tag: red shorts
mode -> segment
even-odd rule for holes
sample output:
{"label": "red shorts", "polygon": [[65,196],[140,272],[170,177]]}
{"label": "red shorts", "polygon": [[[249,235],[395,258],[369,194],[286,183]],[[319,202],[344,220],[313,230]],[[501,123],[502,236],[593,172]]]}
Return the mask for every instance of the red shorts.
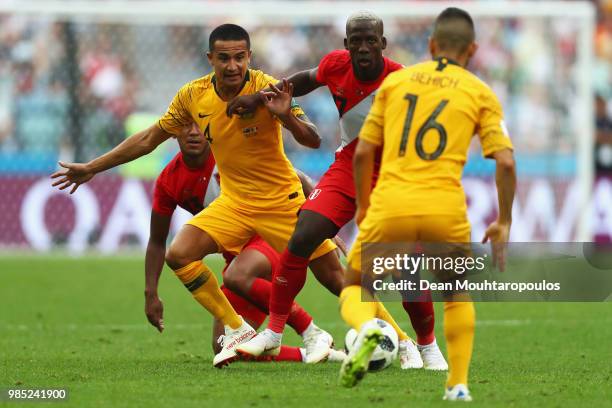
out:
{"label": "red shorts", "polygon": [[[357,138],[355,140],[336,153],[334,161],[306,200],[301,209],[315,212],[322,215],[330,220],[340,228],[353,219],[356,210],[355,195],[356,197],[353,173],[353,156],[357,142]],[[380,166],[380,148],[376,156],[372,185],[373,187],[376,183]]]}
{"label": "red shorts", "polygon": [[262,238],[260,236],[256,235],[242,248],[242,252],[248,249],[257,251],[264,255],[268,260],[271,265],[272,274],[280,265],[280,254],[273,248]]}
{"label": "red shorts", "polygon": [[[280,266],[280,254],[273,249],[270,245],[259,236],[255,234],[244,246],[241,251],[244,251],[248,249],[257,251],[263,254],[267,258],[271,265],[272,273]],[[230,253],[224,252],[222,254],[226,262],[225,266],[223,270],[223,275],[233,260],[236,256]]]}
{"label": "red shorts", "polygon": [[346,159],[339,159],[337,154],[337,160],[330,167],[322,177],[302,206],[300,210],[307,210],[315,212],[322,215],[330,220],[340,228],[350,221],[354,216],[356,210],[355,201],[355,192],[352,167],[352,162]]}
{"label": "red shorts", "polygon": [[[247,300],[231,291],[223,286],[220,287],[237,313],[243,317],[260,326],[266,319],[267,315]],[[273,274],[280,264],[280,254],[277,252],[259,236],[255,236],[242,248],[242,252],[247,249],[255,250],[261,253],[267,258],[271,265]],[[225,252],[223,255],[226,261],[223,273],[229,266],[234,256]]]}

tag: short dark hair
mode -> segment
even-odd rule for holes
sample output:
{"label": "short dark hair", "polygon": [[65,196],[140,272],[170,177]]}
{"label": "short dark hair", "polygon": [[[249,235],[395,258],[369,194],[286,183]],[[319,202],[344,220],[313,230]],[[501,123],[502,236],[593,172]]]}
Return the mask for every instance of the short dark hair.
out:
{"label": "short dark hair", "polygon": [[475,31],[473,19],[466,11],[455,7],[449,7],[439,14],[435,21],[433,37],[437,42],[440,49],[464,52],[467,48],[475,39]]}
{"label": "short dark hair", "polygon": [[346,23],[346,36],[349,36],[350,29],[354,24],[365,21],[371,23],[378,34],[382,36],[384,31],[383,24],[383,20],[379,16],[374,13],[370,11],[365,10],[361,10],[354,13],[349,16]]}
{"label": "short dark hair", "polygon": [[250,50],[250,38],[248,32],[243,28],[235,24],[222,24],[214,29],[210,34],[209,39],[209,51],[213,51],[214,47],[214,43],[219,40],[224,41],[238,41],[242,40],[246,41],[247,47]]}

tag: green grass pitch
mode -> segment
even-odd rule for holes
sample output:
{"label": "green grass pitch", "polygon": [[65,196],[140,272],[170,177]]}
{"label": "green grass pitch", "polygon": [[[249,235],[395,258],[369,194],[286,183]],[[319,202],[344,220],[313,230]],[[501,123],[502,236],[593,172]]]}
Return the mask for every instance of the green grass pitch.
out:
{"label": "green grass pitch", "polygon": [[[143,313],[143,257],[99,257],[81,258],[2,255],[0,261],[0,387],[32,388],[68,387],[69,401],[58,403],[57,407],[114,407],[127,406],[150,407],[272,407],[313,406],[390,407],[447,406],[441,399],[445,374],[422,371],[401,371],[398,362],[385,371],[368,375],[356,389],[345,390],[337,385],[338,364],[305,365],[296,363],[237,363],[219,371],[212,367],[211,318],[191,297],[169,270],[165,270],[160,281],[160,293],[165,305],[165,332],[159,335],[146,321]],[[612,303],[478,303],[476,340],[470,378],[475,407],[505,406],[610,406],[612,399]],[[339,317],[336,299],[309,277],[308,284],[297,300],[312,314],[319,325],[332,333],[341,345],[347,328]],[[399,304],[387,304],[404,328],[409,329],[407,318]],[[436,305],[438,338],[443,347],[442,305]],[[292,333],[285,336],[285,344],[300,344],[299,337]],[[221,263],[213,259],[212,264],[218,272]]]}

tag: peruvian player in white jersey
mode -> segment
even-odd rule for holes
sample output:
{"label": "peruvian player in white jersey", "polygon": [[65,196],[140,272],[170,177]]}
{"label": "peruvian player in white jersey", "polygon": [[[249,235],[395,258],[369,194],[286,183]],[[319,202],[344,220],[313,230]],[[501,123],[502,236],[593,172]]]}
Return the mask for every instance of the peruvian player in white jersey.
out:
{"label": "peruvian player in white jersey", "polygon": [[[323,57],[318,67],[297,73],[288,78],[295,96],[302,96],[324,85],[328,87],[339,112],[342,143],[336,153],[335,161],[326,172],[301,208],[297,224],[287,248],[281,256],[281,265],[272,280],[273,288],[270,304],[270,318],[267,330],[238,348],[238,352],[254,355],[258,355],[280,343],[280,337],[295,297],[303,287],[306,277],[308,260],[313,252],[325,239],[335,236],[341,228],[355,216],[356,206],[353,176],[353,157],[358,135],[372,104],[376,90],[389,73],[402,68],[402,65],[383,56],[382,52],[386,47],[386,39],[383,35],[383,22],[379,17],[369,12],[356,12],[347,20],[344,50],[335,50]],[[400,356],[402,368],[422,368],[437,370],[446,370],[448,366],[437,345],[434,334],[434,311],[428,291],[416,301],[406,301],[402,303],[409,315],[417,336],[416,346],[384,309],[378,317],[391,323],[398,333],[400,340]],[[259,99],[255,95],[238,97],[228,105],[228,114],[255,110]],[[376,182],[379,165],[377,161],[372,182]]]}
{"label": "peruvian player in white jersey", "polygon": [[[163,317],[163,305],[158,295],[158,281],[163,267],[167,240],[172,216],[177,206],[195,215],[206,207],[220,195],[219,175],[216,170],[215,161],[204,135],[194,123],[177,138],[181,150],[166,166],[156,180],[151,215],[150,235],[145,260],[145,312],[150,323],[161,332],[164,330]],[[223,273],[224,285],[221,289],[238,314],[242,316],[253,328],[259,327],[267,317],[272,271],[279,266],[279,254],[260,237],[256,236],[242,249],[240,255],[223,253],[226,263]],[[282,347],[278,356],[266,358],[278,361],[305,361],[306,356],[314,348],[328,345],[328,334],[314,325],[312,317],[298,304],[294,303],[288,324],[303,337],[306,348],[290,347]],[[216,320],[213,329],[213,349],[217,354],[222,347],[216,340],[225,332],[222,323]],[[333,350],[329,359],[339,361],[345,357],[344,352]],[[307,191],[313,188],[306,178],[298,171]],[[327,262],[327,268],[339,268],[335,264]],[[327,258],[334,260],[335,256]]]}

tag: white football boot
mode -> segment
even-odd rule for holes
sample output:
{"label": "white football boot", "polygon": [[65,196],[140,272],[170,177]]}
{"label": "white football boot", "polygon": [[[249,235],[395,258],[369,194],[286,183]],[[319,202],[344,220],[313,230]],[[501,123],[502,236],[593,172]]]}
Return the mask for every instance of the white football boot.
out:
{"label": "white football boot", "polygon": [[220,336],[218,340],[222,347],[222,350],[214,356],[213,363],[214,367],[221,368],[227,365],[233,361],[238,357],[236,351],[237,347],[241,344],[250,340],[256,335],[256,332],[246,321],[242,320],[242,325],[236,329],[232,329],[228,326],[225,326],[225,335]]}
{"label": "white football boot", "polygon": [[308,329],[306,329],[302,335],[304,344],[306,351],[306,356],[305,363],[310,364],[318,363],[326,360],[330,353],[333,342],[332,336],[327,332],[321,329],[312,323],[311,324]]}
{"label": "white football boot", "polygon": [[418,369],[423,368],[424,365],[423,360],[415,343],[410,339],[405,340],[401,340],[399,343],[399,349],[398,353],[400,361],[400,365],[401,369]]}
{"label": "white football boot", "polygon": [[269,329],[265,329],[264,331],[257,334],[248,341],[241,344],[237,347],[236,352],[241,355],[247,357],[257,357],[263,355],[277,356],[280,352],[281,341],[282,337],[280,334],[275,333]]}
{"label": "white football boot", "polygon": [[341,362],[341,363],[345,361],[347,357],[347,355],[344,351],[331,348],[329,354],[327,361],[328,362]]}
{"label": "white football boot", "polygon": [[469,402],[473,400],[468,389],[466,385],[462,384],[456,384],[455,386],[446,388],[443,400],[452,401],[460,401]]}
{"label": "white football boot", "polygon": [[435,338],[434,341],[428,345],[421,346],[417,344],[417,348],[421,356],[423,361],[423,365],[426,370],[443,371],[448,370],[448,365],[442,353],[437,344]]}

